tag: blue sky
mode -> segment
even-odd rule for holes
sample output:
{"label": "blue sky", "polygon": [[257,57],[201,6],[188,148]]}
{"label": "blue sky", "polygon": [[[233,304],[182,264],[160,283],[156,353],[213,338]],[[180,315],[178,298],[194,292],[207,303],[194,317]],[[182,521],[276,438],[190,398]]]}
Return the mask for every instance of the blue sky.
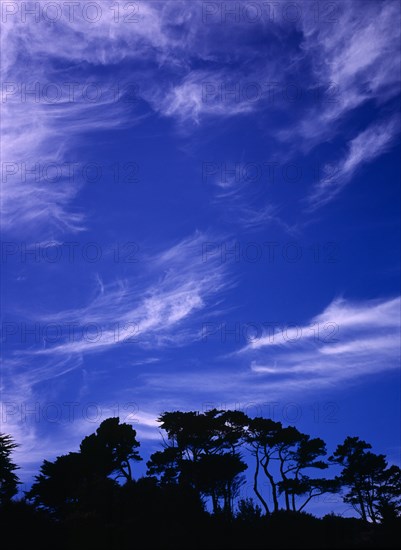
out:
{"label": "blue sky", "polygon": [[400,173],[399,158],[400,10],[397,1],[320,2],[297,3],[149,1],[134,2],[78,2],[74,9],[61,2],[2,3],[2,96],[2,430],[11,433],[20,445],[16,456],[22,481],[29,485],[41,462],[73,449],[106,417],[117,414],[134,424],[145,459],[161,443],[155,418],[164,410],[204,410],[214,405],[269,416],[325,439],[330,453],[347,435],[360,435],[393,463],[399,463],[400,391],[399,351],[400,299],[399,246]]}

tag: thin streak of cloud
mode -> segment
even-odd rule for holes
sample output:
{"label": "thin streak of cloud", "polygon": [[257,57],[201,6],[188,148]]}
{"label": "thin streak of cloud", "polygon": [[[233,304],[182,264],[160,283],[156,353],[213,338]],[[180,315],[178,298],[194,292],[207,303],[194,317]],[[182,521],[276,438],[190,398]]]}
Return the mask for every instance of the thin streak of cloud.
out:
{"label": "thin streak of cloud", "polygon": [[322,180],[316,185],[307,199],[308,207],[308,211],[313,211],[333,200],[347,184],[349,184],[354,174],[364,166],[389,150],[393,143],[396,135],[398,134],[400,122],[397,116],[385,122],[372,124],[349,142],[347,155],[336,164],[324,167]]}
{"label": "thin streak of cloud", "polygon": [[85,307],[53,313],[42,314],[40,320],[44,323],[62,323],[67,325],[84,327],[93,324],[100,330],[100,337],[67,339],[56,345],[50,345],[44,349],[26,350],[26,355],[65,355],[106,350],[125,341],[137,342],[138,347],[149,348],[162,348],[168,345],[182,345],[200,338],[198,327],[193,331],[185,324],[197,315],[213,306],[221,293],[228,290],[234,283],[227,272],[227,266],[219,262],[217,257],[210,262],[202,262],[202,243],[208,240],[205,235],[198,233],[191,238],[186,239],[149,259],[149,266],[144,279],[119,281],[107,285],[100,281],[99,293]]}
{"label": "thin streak of cloud", "polygon": [[313,59],[313,72],[312,81],[327,86],[329,90],[318,103],[314,103],[304,116],[290,128],[285,128],[276,133],[280,140],[293,143],[307,152],[323,141],[330,140],[339,133],[341,121],[355,110],[370,101],[374,101],[379,105],[396,98],[400,91],[400,69],[401,65],[399,44],[400,36],[400,15],[399,8],[395,2],[389,1],[367,3],[361,11],[359,2],[343,1],[336,11],[335,33],[332,22],[319,21],[318,28],[313,18],[301,18],[300,29],[303,34],[302,50],[306,59]]}

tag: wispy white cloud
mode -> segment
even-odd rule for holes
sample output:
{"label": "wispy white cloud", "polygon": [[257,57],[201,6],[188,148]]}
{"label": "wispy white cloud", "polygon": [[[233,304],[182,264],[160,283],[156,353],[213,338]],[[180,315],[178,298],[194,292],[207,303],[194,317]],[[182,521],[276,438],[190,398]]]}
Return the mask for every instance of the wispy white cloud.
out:
{"label": "wispy white cloud", "polygon": [[[399,368],[400,329],[400,298],[354,302],[343,299],[336,300],[307,324],[293,328],[276,327],[274,332],[252,341],[238,352],[221,357],[213,369],[198,371],[195,367],[173,379],[162,373],[143,373],[140,378],[146,387],[160,395],[181,396],[185,388],[193,388],[190,398],[193,402],[196,398],[200,403],[208,400],[223,403],[247,402],[262,403],[266,400],[266,395],[289,399],[309,391],[315,392],[321,389],[337,389],[363,381],[367,376],[387,372]],[[226,360],[230,363],[230,373],[227,377]]]}
{"label": "wispy white cloud", "polygon": [[[187,128],[208,118],[230,117],[252,112],[260,108],[264,101],[251,101],[242,93],[223,92],[222,88],[248,83],[260,85],[261,78],[270,80],[280,70],[272,51],[261,75],[259,68],[249,66],[248,57],[250,50],[248,26],[237,22],[217,28],[204,22],[202,18],[203,2],[140,2],[138,16],[129,24],[124,18],[128,14],[116,14],[112,0],[104,1],[100,19],[89,22],[80,9],[75,10],[72,19],[66,12],[65,2],[57,1],[62,17],[54,24],[49,24],[45,17],[29,18],[24,22],[20,16],[8,16],[2,34],[2,78],[3,82],[2,127],[4,137],[3,160],[16,166],[17,174],[8,173],[3,185],[3,230],[20,232],[52,228],[54,232],[77,231],[86,228],[85,213],[74,204],[83,184],[64,177],[54,185],[31,176],[21,181],[22,163],[29,168],[38,162],[42,168],[52,162],[60,166],[70,160],[85,133],[106,129],[126,128],[139,122],[145,115],[128,102],[116,100],[116,83],[123,92],[133,84],[139,87],[138,98],[162,116],[171,117]],[[238,47],[228,47],[226,37],[238,36]],[[155,83],[155,70],[163,74],[162,85]],[[207,68],[201,69],[192,67],[195,60],[200,60]],[[240,59],[243,66],[235,70],[232,63]],[[267,25],[262,19],[257,26],[258,32]],[[113,78],[103,68],[114,68]],[[269,23],[270,35],[274,36],[274,25]],[[89,95],[84,90],[92,85]],[[25,94],[25,88],[35,92]]]}
{"label": "wispy white cloud", "polygon": [[[140,79],[139,97],[161,116],[171,117],[187,129],[206,120],[243,115],[260,110],[277,110],[265,93],[256,101],[251,100],[241,87],[248,83],[262,87],[269,83],[286,82],[294,68],[311,67],[312,87],[334,83],[334,96],[305,110],[306,114],[283,128],[274,128],[274,137],[288,142],[296,139],[306,150],[337,134],[339,121],[354,109],[372,99],[379,103],[395,97],[399,90],[399,24],[397,4],[391,1],[370,3],[362,11],[355,2],[343,2],[333,31],[333,22],[317,21],[309,13],[295,24],[303,37],[302,46],[294,59],[295,66],[288,67],[279,61],[284,53],[277,33],[291,31],[291,24],[282,20],[263,17],[256,23],[230,20],[224,25],[205,24],[202,18],[203,2],[142,2],[135,22],[116,21],[113,1],[104,2],[100,20],[89,23],[82,16],[82,10],[78,10],[70,21],[64,3],[59,0],[64,17],[51,25],[43,17],[38,21],[32,18],[23,23],[20,17],[9,17],[2,28],[2,80],[8,87],[4,88],[2,109],[3,161],[17,164],[19,173],[24,162],[30,167],[38,161],[42,166],[51,162],[61,165],[72,155],[83,133],[108,128],[121,128],[138,123],[143,115],[130,104],[115,100],[115,83],[102,68],[114,67],[120,76],[119,83],[123,89],[134,80]],[[23,182],[18,173],[3,180],[3,229],[23,232],[50,226],[56,231],[76,231],[86,228],[85,213],[74,203],[82,185],[63,178],[56,186],[30,176]],[[378,130],[373,126],[359,141],[355,138],[348,158],[344,160],[344,176],[349,177],[363,139],[368,138]],[[82,89],[94,81],[101,89],[101,98],[93,103],[82,98]],[[63,89],[63,100],[51,103],[42,100],[48,85]],[[34,88],[37,83],[40,88],[40,100],[21,101],[21,87]],[[268,38],[268,46],[258,54],[252,46],[255,33]],[[76,85],[77,97],[71,102],[64,93],[67,83]],[[265,207],[248,220],[272,219]],[[366,162],[382,152],[372,144],[370,154],[365,154]],[[160,69],[163,75],[162,86],[155,84],[154,72]],[[122,70],[125,63],[137,62],[137,71]],[[240,87],[240,91],[230,92],[230,86]],[[202,62],[202,69],[194,64],[194,60]],[[334,189],[321,192],[333,196]],[[148,61],[148,70],[143,69],[143,61]]]}
{"label": "wispy white cloud", "polygon": [[[97,69],[109,66],[116,67],[127,59],[159,58],[158,52],[162,50],[165,54],[172,45],[172,38],[164,31],[163,11],[148,2],[142,3],[140,17],[136,23],[129,24],[124,21],[121,13],[116,23],[111,1],[104,2],[100,19],[93,22],[84,17],[82,9],[74,10],[74,16],[70,17],[62,0],[55,2],[63,15],[56,23],[50,24],[42,14],[37,20],[32,15],[24,21],[20,13],[16,17],[8,16],[3,28],[1,48],[2,106],[1,128],[3,137],[2,212],[3,231],[31,235],[34,230],[39,236],[53,231],[55,235],[68,231],[80,231],[86,228],[85,213],[73,203],[84,183],[63,170],[65,165],[76,161],[75,149],[82,142],[82,134],[99,130],[129,127],[139,122],[144,115],[134,115],[135,105],[120,96],[129,91],[133,78],[125,71],[116,83],[116,78]],[[63,173],[55,182],[43,175],[43,170],[52,165]],[[36,167],[36,175],[28,173]],[[34,7],[41,9],[39,2]]]}
{"label": "wispy white cloud", "polygon": [[332,338],[334,343],[338,339],[354,337],[357,333],[371,336],[375,330],[389,330],[393,336],[397,334],[397,329],[400,325],[400,299],[396,298],[388,300],[375,300],[358,303],[339,298],[335,300],[321,313],[312,318],[308,324],[301,326],[291,326],[284,330],[272,327],[271,331],[248,343],[240,352],[259,349],[268,346],[292,346],[296,342],[303,342],[312,340],[319,343],[324,343],[325,338]]}
{"label": "wispy white cloud", "polygon": [[326,204],[335,198],[340,191],[350,182],[353,176],[358,170],[378,157],[390,149],[399,130],[400,123],[399,118],[396,116],[385,122],[371,124],[368,128],[361,132],[349,142],[347,154],[337,163],[329,165],[323,166],[321,181],[318,182],[307,199],[309,205],[307,210],[313,210]]}
{"label": "wispy white cloud", "polygon": [[185,239],[170,248],[148,258],[148,266],[142,277],[106,284],[101,283],[95,296],[86,306],[76,309],[42,314],[35,320],[45,324],[49,323],[79,327],[96,327],[96,334],[86,337],[83,329],[79,336],[66,334],[61,342],[26,351],[26,355],[56,356],[60,354],[67,355],[106,350],[121,343],[132,343],[141,348],[162,348],[168,345],[182,345],[199,338],[199,331],[184,324],[203,311],[211,308],[221,299],[220,294],[233,286],[233,280],[227,272],[227,266],[221,262],[217,256],[206,262],[202,259],[202,244],[212,239],[199,232],[192,237]]}
{"label": "wispy white cloud", "polygon": [[[271,185],[261,181],[261,174],[255,172],[261,168],[254,164],[254,173],[248,174],[249,166],[243,162],[233,163],[224,166],[224,170],[216,170],[219,174],[211,178],[211,189],[214,194],[213,203],[222,210],[222,218],[236,227],[240,227],[244,231],[255,231],[268,227],[276,227],[291,235],[295,235],[299,232],[297,227],[286,222],[282,213],[282,208],[272,202],[270,197]],[[211,167],[212,172],[216,169]]]}
{"label": "wispy white cloud", "polygon": [[369,374],[373,374],[397,368],[399,360],[400,334],[400,298],[385,300],[378,300],[359,302],[350,302],[343,299],[335,300],[323,312],[311,319],[309,324],[287,330],[278,330],[250,343],[241,350],[241,354],[251,358],[251,371],[259,375],[266,375],[273,383],[284,378],[286,386],[302,389],[330,386],[335,387],[340,383],[359,379]]}
{"label": "wispy white cloud", "polygon": [[318,23],[314,18],[308,17],[300,19],[300,28],[303,34],[302,50],[304,55],[312,64],[312,86],[322,86],[322,91],[312,105],[296,124],[277,133],[281,139],[295,143],[305,151],[324,141],[330,140],[340,132],[340,123],[347,114],[369,101],[374,101],[379,105],[397,96],[400,91],[400,53],[398,45],[400,38],[400,12],[395,2],[389,1],[365,3],[363,10],[358,2],[344,1],[336,11],[336,22],[325,22],[323,17]]}
{"label": "wispy white cloud", "polygon": [[[200,124],[201,119],[209,116],[218,117],[228,117],[252,112],[255,108],[254,104],[246,98],[239,96],[238,92],[230,93],[222,91],[225,84],[229,89],[229,83],[232,78],[228,72],[216,71],[193,71],[186,75],[178,84],[171,87],[167,94],[159,94],[151,101],[164,116],[173,117],[182,122],[189,122]],[[234,80],[234,86],[238,86],[238,81]]]}

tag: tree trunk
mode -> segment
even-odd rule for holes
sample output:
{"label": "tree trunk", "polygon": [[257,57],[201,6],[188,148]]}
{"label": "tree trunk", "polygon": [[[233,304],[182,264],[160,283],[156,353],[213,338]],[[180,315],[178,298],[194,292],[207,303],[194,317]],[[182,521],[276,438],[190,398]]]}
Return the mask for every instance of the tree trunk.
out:
{"label": "tree trunk", "polygon": [[[279,451],[280,465],[280,471],[283,481],[286,482],[287,478],[284,473],[284,460],[282,456],[281,451]],[[287,511],[290,511],[290,504],[288,491],[286,487],[284,487],[284,491],[286,508]]]}
{"label": "tree trunk", "polygon": [[266,515],[270,515],[270,511],[265,500],[263,498],[258,489],[258,476],[260,467],[260,463],[258,449],[255,454],[256,462],[256,466],[254,475],[254,479],[253,488],[256,495],[260,501],[265,511]]}
{"label": "tree trunk", "polygon": [[262,466],[265,474],[267,478],[268,478],[271,485],[272,491],[272,496],[273,500],[274,510],[276,513],[279,509],[279,506],[277,492],[277,488],[276,484],[272,475],[268,470],[266,461],[264,464],[262,461]]}
{"label": "tree trunk", "polygon": [[127,479],[130,481],[132,481],[132,473],[131,466],[129,462],[129,460],[127,460],[127,468],[128,470],[127,475]]}
{"label": "tree trunk", "polygon": [[369,494],[369,498],[365,499],[367,500],[367,505],[369,516],[373,522],[373,523],[377,523],[376,513],[375,513],[373,505],[373,500],[372,495],[368,493]]}
{"label": "tree trunk", "polygon": [[216,514],[218,510],[218,499],[214,491],[213,491],[211,495],[212,499],[213,509],[213,513]]}
{"label": "tree trunk", "polygon": [[367,522],[367,516],[365,506],[362,495],[361,491],[358,488],[357,491],[360,506],[361,510],[361,513],[363,521]]}
{"label": "tree trunk", "polygon": [[310,493],[308,497],[299,509],[298,511],[301,512],[310,501],[311,499],[315,497],[320,496],[325,493],[323,492],[325,491],[321,491],[321,492],[313,494],[314,493]]}
{"label": "tree trunk", "polygon": [[232,516],[231,503],[231,496],[229,488],[227,488],[224,494],[224,512],[226,516],[230,517]]}

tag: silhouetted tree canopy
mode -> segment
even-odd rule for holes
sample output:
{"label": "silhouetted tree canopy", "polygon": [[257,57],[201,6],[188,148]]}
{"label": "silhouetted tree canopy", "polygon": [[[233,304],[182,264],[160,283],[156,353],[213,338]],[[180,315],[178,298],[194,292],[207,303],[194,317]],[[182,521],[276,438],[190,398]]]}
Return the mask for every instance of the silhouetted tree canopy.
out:
{"label": "silhouetted tree canopy", "polygon": [[151,456],[147,465],[149,475],[157,475],[162,483],[176,483],[187,484],[196,489],[202,495],[211,497],[213,510],[216,514],[220,509],[219,500],[223,501],[222,508],[227,515],[233,515],[233,501],[243,480],[240,475],[248,467],[236,450],[240,444],[243,434],[242,430],[238,426],[238,421],[245,418],[244,414],[233,411],[221,411],[214,409],[203,413],[174,411],[163,413],[159,419],[161,426],[167,433],[167,442],[163,452],[158,451]]}
{"label": "silhouetted tree canopy", "polygon": [[[51,548],[70,549],[102,548],[128,550],[141,541],[140,546],[148,549],[165,548],[228,548],[357,548],[398,547],[398,531],[401,524],[401,470],[397,465],[388,465],[385,455],[372,453],[370,444],[355,437],[347,437],[327,460],[326,443],[320,437],[312,437],[291,426],[265,418],[251,418],[241,412],[214,410],[202,412],[162,412],[159,421],[164,432],[162,448],[151,455],[146,476],[134,480],[132,464],[140,460],[135,430],[115,417],[102,422],[95,432],[83,439],[78,451],[59,456],[54,461],[44,460],[25,501],[12,500],[18,482],[10,455],[16,445],[10,436],[1,436],[2,498],[0,521],[13,528],[2,532],[1,542],[15,548],[41,545],[45,539]],[[331,514],[319,519],[304,511],[311,501],[324,493],[342,491],[344,502],[353,506],[361,518],[345,518]],[[241,493],[248,465],[256,501]],[[337,470],[337,476],[323,475],[330,467]]]}
{"label": "silhouetted tree canopy", "polygon": [[88,463],[88,467],[97,468],[99,475],[108,476],[112,474],[117,474],[117,478],[121,476],[128,480],[132,480],[132,473],[130,461],[140,461],[142,459],[136,449],[141,445],[136,439],[136,433],[131,425],[125,423],[119,424],[119,418],[109,418],[104,420],[94,434],[84,438],[80,446],[80,451],[84,461]]}
{"label": "silhouetted tree canopy", "polygon": [[18,446],[10,435],[4,434],[0,434],[0,504],[4,504],[9,502],[13,496],[17,494],[19,481],[15,471],[20,468],[12,462],[11,455],[14,449]]}
{"label": "silhouetted tree canopy", "polygon": [[336,450],[330,458],[331,462],[338,464],[343,467],[339,480],[348,490],[344,497],[344,501],[351,504],[364,520],[370,520],[375,523],[385,518],[397,517],[401,509],[401,469],[396,466],[387,467],[387,462],[384,455],[372,453],[370,444],[356,437],[347,437],[343,444],[338,445]]}
{"label": "silhouetted tree canopy", "polygon": [[[64,515],[75,509],[79,509],[91,503],[96,506],[99,498],[103,498],[112,491],[116,484],[115,478],[123,477],[126,481],[132,479],[130,460],[142,460],[136,449],[140,445],[136,438],[136,433],[130,424],[120,424],[118,418],[110,418],[102,422],[94,434],[84,438],[80,446],[80,452],[74,452],[57,457],[54,462],[44,461],[39,474],[35,479],[35,483],[27,494],[27,498],[32,500],[37,506],[49,509],[59,515]],[[113,474],[114,479],[109,479]]]}

